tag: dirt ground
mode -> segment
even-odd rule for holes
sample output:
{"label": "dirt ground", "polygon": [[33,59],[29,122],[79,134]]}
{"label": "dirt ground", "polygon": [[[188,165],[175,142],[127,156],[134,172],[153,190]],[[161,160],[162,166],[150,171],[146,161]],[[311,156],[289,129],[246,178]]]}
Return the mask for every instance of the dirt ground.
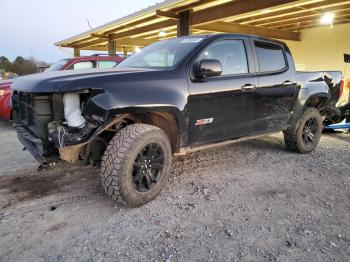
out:
{"label": "dirt ground", "polygon": [[196,153],[175,159],[171,178],[167,186],[155,200],[139,208],[126,208],[118,205],[106,197],[100,185],[97,168],[65,165],[50,171],[36,172],[37,165],[27,153],[22,151],[13,131],[6,127],[0,127],[0,261],[350,261],[350,136],[343,134],[324,135],[317,150],[308,155],[301,155],[288,152],[284,147],[282,136],[277,135]]}

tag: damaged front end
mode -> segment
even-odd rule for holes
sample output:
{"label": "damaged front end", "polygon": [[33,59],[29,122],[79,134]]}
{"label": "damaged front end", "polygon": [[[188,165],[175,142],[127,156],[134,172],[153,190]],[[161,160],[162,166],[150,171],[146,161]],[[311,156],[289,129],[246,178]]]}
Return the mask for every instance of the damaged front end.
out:
{"label": "damaged front end", "polygon": [[[13,107],[14,128],[16,129],[19,140],[24,146],[35,158],[40,163],[44,165],[54,162],[60,159],[70,162],[74,162],[80,159],[88,159],[92,156],[92,161],[97,161],[102,152],[91,154],[92,151],[104,151],[105,144],[98,135],[106,129],[118,122],[109,120],[108,112],[100,108],[93,110],[84,110],[85,105],[89,102],[91,98],[101,93],[99,90],[83,90],[72,93],[29,93],[14,91],[12,99]],[[121,120],[121,117],[116,118]]]}

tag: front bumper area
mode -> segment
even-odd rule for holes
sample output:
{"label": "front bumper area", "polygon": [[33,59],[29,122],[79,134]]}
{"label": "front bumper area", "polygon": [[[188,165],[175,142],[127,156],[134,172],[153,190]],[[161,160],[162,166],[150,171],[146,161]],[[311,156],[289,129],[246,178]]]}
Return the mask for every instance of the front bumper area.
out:
{"label": "front bumper area", "polygon": [[56,160],[56,157],[51,155],[52,156],[48,155],[45,149],[43,141],[33,135],[28,131],[27,131],[23,125],[16,124],[15,123],[13,127],[14,127],[17,133],[17,136],[19,140],[22,144],[31,154],[40,164],[47,164]]}

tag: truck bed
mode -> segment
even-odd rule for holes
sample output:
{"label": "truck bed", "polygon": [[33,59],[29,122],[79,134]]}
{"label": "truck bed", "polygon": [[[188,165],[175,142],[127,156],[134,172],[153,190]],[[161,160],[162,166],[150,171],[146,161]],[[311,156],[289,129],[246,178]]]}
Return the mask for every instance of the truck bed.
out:
{"label": "truck bed", "polygon": [[318,87],[323,84],[325,89],[329,96],[329,100],[327,101],[327,105],[335,108],[336,104],[340,98],[341,92],[342,73],[339,71],[296,71],[298,82],[302,89],[305,88],[311,89]]}

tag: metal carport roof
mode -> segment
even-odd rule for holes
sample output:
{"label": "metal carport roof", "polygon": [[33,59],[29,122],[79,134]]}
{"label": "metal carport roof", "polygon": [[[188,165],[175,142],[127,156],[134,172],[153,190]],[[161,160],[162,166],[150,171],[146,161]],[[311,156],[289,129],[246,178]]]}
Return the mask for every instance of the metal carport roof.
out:
{"label": "metal carport roof", "polygon": [[108,50],[112,54],[118,47],[138,46],[142,47],[158,40],[173,37],[177,35],[212,33],[221,32],[254,34],[267,37],[298,41],[300,40],[300,31],[307,28],[320,26],[319,20],[325,12],[333,12],[335,16],[334,24],[350,23],[350,1],[337,0],[253,0],[168,0],[118,19],[88,31],[58,42],[56,46],[74,48],[75,51],[82,50]]}

